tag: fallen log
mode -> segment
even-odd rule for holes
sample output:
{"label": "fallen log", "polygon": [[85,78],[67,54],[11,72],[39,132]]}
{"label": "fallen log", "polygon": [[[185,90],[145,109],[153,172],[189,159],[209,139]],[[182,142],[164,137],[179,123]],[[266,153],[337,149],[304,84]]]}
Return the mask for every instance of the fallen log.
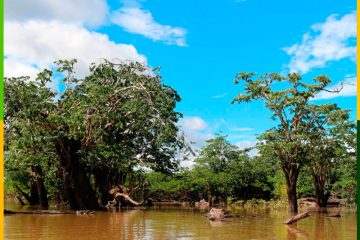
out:
{"label": "fallen log", "polygon": [[309,212],[308,211],[303,213],[302,213],[294,216],[290,218],[286,221],[283,223],[287,224],[291,224],[296,222],[302,219],[306,218],[310,216]]}
{"label": "fallen log", "polygon": [[15,211],[4,209],[4,214],[71,214],[72,212],[61,211],[55,210],[43,210],[27,211]]}
{"label": "fallen log", "polygon": [[121,198],[121,197],[123,198],[132,204],[136,206],[142,205],[144,202],[144,200],[140,202],[138,202],[130,198],[131,197],[127,194],[121,193],[116,193],[115,195],[115,199]]}
{"label": "fallen log", "polygon": [[138,202],[132,199],[128,194],[121,191],[124,191],[124,188],[116,187],[109,191],[110,194],[114,196],[114,198],[112,201],[108,201],[108,203],[105,207],[109,209],[115,207],[120,204],[121,199],[123,199],[135,206],[143,205],[144,204],[144,200],[143,200],[140,202]]}
{"label": "fallen log", "polygon": [[75,212],[73,211],[68,211],[50,210],[44,210],[26,211],[15,211],[4,209],[4,214],[9,214],[7,215],[16,214],[51,214],[55,215],[62,214],[92,214],[96,213],[94,211],[84,210],[80,210]]}

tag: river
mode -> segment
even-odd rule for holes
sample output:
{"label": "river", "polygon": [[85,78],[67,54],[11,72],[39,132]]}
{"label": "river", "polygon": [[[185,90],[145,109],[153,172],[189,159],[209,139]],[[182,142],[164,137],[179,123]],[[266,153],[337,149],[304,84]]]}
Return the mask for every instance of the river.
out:
{"label": "river", "polygon": [[[282,222],[289,217],[287,211],[274,210],[259,208],[239,208],[233,211],[237,216],[220,222],[210,221],[203,215],[207,212],[193,208],[177,206],[164,206],[145,209],[122,210],[115,212],[97,212],[92,215],[9,215],[5,216],[5,239],[23,239],[70,240],[115,239],[153,239],[157,240],[168,239],[199,239],[203,240],[212,239],[228,240],[237,239],[249,240],[281,239],[294,240],[299,239],[356,240],[356,212],[352,210],[341,210],[342,218],[327,217],[327,213],[312,212],[310,217],[291,225],[286,225]],[[6,201],[5,208],[12,210],[27,210],[30,208],[16,205],[12,202]]]}

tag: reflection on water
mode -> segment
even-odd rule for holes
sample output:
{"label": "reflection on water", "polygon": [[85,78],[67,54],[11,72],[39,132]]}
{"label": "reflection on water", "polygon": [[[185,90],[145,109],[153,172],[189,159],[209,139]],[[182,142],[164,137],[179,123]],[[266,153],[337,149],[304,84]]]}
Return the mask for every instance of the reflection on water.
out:
{"label": "reflection on water", "polygon": [[[331,240],[356,239],[356,213],[352,211],[342,211],[342,218],[327,217],[328,213],[324,212],[314,212],[310,217],[291,225],[286,225],[282,223],[288,216],[288,212],[280,211],[253,209],[241,209],[236,213],[237,217],[221,222],[210,222],[204,217],[204,213],[193,209],[182,207],[164,207],[160,209],[126,210],[115,212],[97,212],[93,215],[14,215],[5,217],[5,239],[70,239],[74,240],[79,239],[169,239],[259,239],[285,239],[289,240],[304,239]],[[6,208],[14,210],[20,210],[18,206],[7,202]]]}

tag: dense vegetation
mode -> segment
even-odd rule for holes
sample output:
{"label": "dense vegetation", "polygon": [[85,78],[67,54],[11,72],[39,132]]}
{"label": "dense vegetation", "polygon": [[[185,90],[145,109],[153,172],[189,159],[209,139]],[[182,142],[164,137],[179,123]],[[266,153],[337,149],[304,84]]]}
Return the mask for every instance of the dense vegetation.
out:
{"label": "dense vegetation", "polygon": [[219,136],[214,139],[208,140],[206,145],[195,160],[195,166],[190,170],[186,170],[169,176],[159,173],[148,173],[147,176],[152,185],[150,186],[151,196],[155,197],[160,196],[164,199],[177,199],[185,201],[196,201],[200,199],[204,199],[210,202],[225,202],[231,199],[246,199],[259,198],[269,200],[272,196],[273,189],[272,178],[274,171],[271,164],[258,157],[252,159],[248,156],[246,151],[238,149],[237,147],[229,143],[224,136]]}
{"label": "dense vegetation", "polygon": [[[57,95],[49,85],[52,79],[53,72],[49,70],[42,71],[36,80],[31,81],[26,77],[5,79],[6,153],[5,169],[7,180],[32,204],[39,203],[47,207],[47,195],[55,195],[60,201],[68,202],[73,209],[95,209],[112,199],[108,192],[113,186],[124,185],[139,166],[146,166],[154,170],[168,172],[175,170],[177,165],[174,155],[183,145],[183,141],[178,135],[177,121],[181,115],[173,109],[181,98],[172,88],[161,83],[160,76],[138,63],[124,64],[117,64],[106,61],[90,67],[90,74],[83,79],[75,79],[73,69],[74,61],[59,61],[55,77],[61,76],[65,89]],[[137,182],[129,185],[130,190],[138,188]]]}
{"label": "dense vegetation", "polygon": [[[75,78],[73,67],[76,61],[57,61],[56,71],[44,70],[32,81],[27,77],[5,78],[5,175],[6,191],[15,193],[20,201],[26,200],[29,204],[40,204],[46,208],[50,197],[61,203],[68,203],[72,209],[97,209],[107,204],[113,197],[110,190],[116,188],[136,199],[150,199],[154,201],[175,200],[192,202],[204,199],[211,203],[240,201],[253,199],[274,200],[287,199],[289,211],[297,211],[297,197],[314,196],[319,206],[326,206],[327,200],[331,194],[354,202],[356,194],[355,124],[349,120],[349,110],[344,110],[333,104],[314,105],[310,100],[330,83],[330,79],[319,75],[312,84],[304,83],[298,74],[283,75],[269,74],[253,79],[256,75],[252,73],[240,73],[235,80],[235,84],[244,84],[242,93],[232,101],[242,103],[260,99],[272,113],[275,127],[258,136],[259,143],[256,147],[260,153],[250,158],[248,149],[242,150],[227,141],[226,136],[220,135],[208,140],[206,144],[194,158],[194,167],[190,169],[179,168],[179,151],[190,151],[179,128],[178,121],[182,115],[174,109],[181,98],[175,90],[161,82],[161,77],[156,71],[137,63],[119,64],[107,61],[92,65],[88,76],[82,79]],[[63,89],[57,93],[52,85],[54,81],[61,81]],[[273,83],[286,84],[283,90],[273,90]]]}
{"label": "dense vegetation", "polygon": [[[229,144],[224,136],[219,136],[214,139],[209,140],[207,145],[203,148],[202,153],[196,160],[194,167],[190,169],[186,169],[174,174],[164,174],[155,172],[145,173],[146,177],[151,184],[149,187],[149,194],[151,198],[157,201],[164,200],[173,200],[193,202],[203,199],[211,203],[234,203],[257,202],[257,200],[276,201],[280,203],[280,207],[286,202],[287,198],[285,178],[280,166],[280,163],[275,160],[269,161],[269,159],[260,155],[250,158],[246,151],[238,149],[236,146]],[[339,162],[330,167],[324,167],[324,187],[322,194],[328,197],[331,195],[344,199],[347,203],[352,204],[355,202],[356,192],[356,158],[350,154]],[[314,181],[315,175],[311,174],[310,165],[305,167],[300,171],[297,186],[297,197],[302,198],[309,197],[313,197],[320,202],[325,198],[318,195]],[[232,148],[230,152],[221,151],[216,145],[220,143]],[[204,151],[210,152],[212,156],[205,156]]]}
{"label": "dense vegetation", "polygon": [[[265,74],[256,78],[256,73],[239,73],[235,80],[235,84],[244,83],[244,90],[232,102],[244,103],[259,100],[273,113],[272,117],[278,125],[259,136],[260,143],[258,147],[261,155],[278,160],[281,169],[285,177],[286,189],[288,201],[288,210],[297,212],[297,183],[301,169],[307,165],[311,165],[310,170],[313,176],[318,206],[326,206],[325,184],[331,184],[332,168],[340,163],[336,160],[342,160],[347,157],[348,153],[355,148],[353,131],[356,127],[354,123],[349,122],[349,111],[340,109],[336,104],[330,104],[316,105],[311,103],[312,98],[322,91],[338,93],[341,89],[330,91],[325,88],[332,82],[328,77],[321,75],[315,78],[312,83],[306,83],[299,74],[294,73],[283,76],[275,73]],[[274,85],[284,84],[288,85],[282,90],[274,89]]]}

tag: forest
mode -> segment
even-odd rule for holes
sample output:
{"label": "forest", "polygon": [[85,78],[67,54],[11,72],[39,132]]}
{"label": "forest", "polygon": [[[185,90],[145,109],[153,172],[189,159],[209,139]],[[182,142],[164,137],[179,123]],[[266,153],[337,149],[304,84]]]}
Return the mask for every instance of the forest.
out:
{"label": "forest", "polygon": [[[331,103],[319,105],[310,100],[317,94],[327,90],[332,81],[324,74],[312,79],[303,80],[300,74],[292,73],[284,76],[274,73],[260,75],[242,72],[236,74],[234,83],[240,91],[230,104],[238,104],[239,118],[242,106],[253,101],[261,101],[272,115],[265,116],[274,126],[258,136],[258,143],[254,148],[242,149],[228,141],[228,137],[220,132],[196,153],[178,124],[183,115],[175,109],[182,98],[175,89],[163,83],[158,67],[153,69],[140,63],[118,63],[106,60],[90,65],[88,76],[78,80],[75,72],[76,60],[60,60],[55,62],[57,67],[51,70],[45,68],[34,80],[27,77],[5,78],[5,191],[7,197],[16,197],[21,204],[40,205],[45,208],[51,203],[73,209],[97,210],[112,207],[141,205],[164,201],[178,201],[193,204],[201,200],[214,204],[265,203],[281,203],[290,212],[298,212],[298,199],[312,197],[319,207],[326,207],[329,197],[337,197],[344,205],[353,206],[356,200],[356,123],[350,116],[350,111]],[[194,158],[194,166],[189,168],[180,167],[181,160]],[[251,156],[250,151],[255,149],[258,153]]]}

